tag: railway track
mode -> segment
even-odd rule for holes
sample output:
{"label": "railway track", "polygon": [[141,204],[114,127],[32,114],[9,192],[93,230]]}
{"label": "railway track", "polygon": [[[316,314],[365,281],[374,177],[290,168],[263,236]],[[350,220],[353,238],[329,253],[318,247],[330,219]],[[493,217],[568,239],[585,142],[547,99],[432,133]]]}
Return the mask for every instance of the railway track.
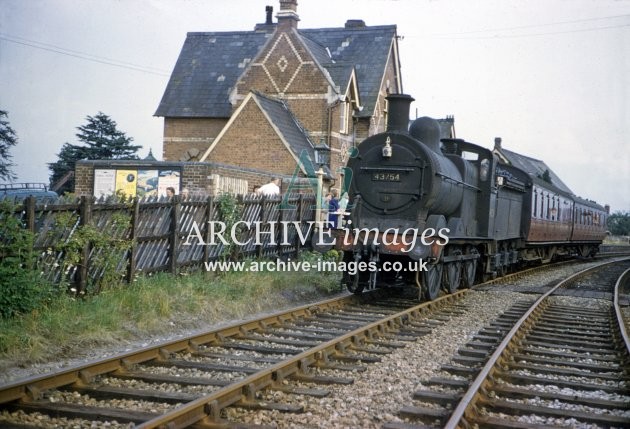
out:
{"label": "railway track", "polygon": [[456,302],[467,291],[463,291],[423,305],[403,298],[344,297],[306,306],[214,331],[105,359],[45,376],[36,377],[0,387],[0,427],[22,427],[27,424],[87,427],[96,426],[101,422],[108,427],[186,427],[194,424],[199,427],[231,427],[224,419],[226,407],[237,407],[250,410],[276,410],[295,413],[303,411],[302,406],[258,400],[264,390],[319,397],[329,394],[326,389],[296,387],[292,384],[305,382],[318,385],[353,383],[352,378],[325,374],[326,370],[345,371],[351,375],[364,370],[365,363],[378,362],[382,356],[431,331],[433,327],[448,322],[449,315],[458,313]]}
{"label": "railway track", "polygon": [[[630,284],[630,260],[621,261],[609,262],[578,273],[555,285],[543,285],[535,298],[519,300],[511,308],[480,332],[452,358],[453,365],[444,365],[441,370],[450,376],[433,378],[420,383],[425,387],[414,392],[412,400],[399,411],[405,422],[386,423],[385,428],[394,429],[424,427],[467,427],[520,428],[559,426],[582,427],[628,427],[630,423],[630,344],[619,305],[621,284]],[[586,299],[597,300],[598,305],[585,306]]]}
{"label": "railway track", "polygon": [[[30,427],[34,422],[37,427],[128,427],[136,425],[142,427],[245,427],[249,425],[226,420],[228,409],[246,413],[263,410],[297,413],[304,412],[304,406],[289,402],[269,400],[275,392],[318,399],[331,393],[327,385],[347,385],[370,364],[424,335],[466,310],[458,303],[469,291],[464,290],[436,301],[421,304],[404,298],[344,297],[302,307],[213,331],[139,350],[44,376],[36,377],[0,387],[0,427]],[[488,329],[479,333],[465,349],[460,350],[460,363],[478,365],[482,354],[487,355],[514,323],[527,311],[533,299],[525,299],[517,303]],[[451,370],[463,377],[470,377],[471,373],[454,366]],[[505,280],[524,274],[519,273],[501,278]]]}

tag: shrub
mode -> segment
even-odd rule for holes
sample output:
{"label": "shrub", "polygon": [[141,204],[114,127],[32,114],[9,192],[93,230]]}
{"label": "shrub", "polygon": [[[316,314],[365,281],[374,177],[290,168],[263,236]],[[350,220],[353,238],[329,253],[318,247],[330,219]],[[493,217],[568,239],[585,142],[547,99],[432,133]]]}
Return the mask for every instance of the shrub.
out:
{"label": "shrub", "polygon": [[35,266],[36,255],[33,250],[33,234],[22,226],[20,220],[14,215],[15,209],[14,204],[3,200],[0,204],[0,317],[9,318],[21,313],[29,312],[41,306],[43,301],[49,296],[50,289],[41,278]]}

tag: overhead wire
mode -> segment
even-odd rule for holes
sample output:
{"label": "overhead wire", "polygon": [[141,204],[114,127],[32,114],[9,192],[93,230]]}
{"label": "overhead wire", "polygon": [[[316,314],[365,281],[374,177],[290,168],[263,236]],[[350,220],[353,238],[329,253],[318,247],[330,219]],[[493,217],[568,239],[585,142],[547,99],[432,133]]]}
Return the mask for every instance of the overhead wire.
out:
{"label": "overhead wire", "polygon": [[[584,28],[578,28],[563,30],[516,34],[504,34],[508,32],[545,27],[569,25],[590,22],[622,18],[630,18],[630,14],[619,15],[576,20],[562,21],[548,23],[536,24],[489,29],[474,30],[461,32],[445,33],[437,33],[425,35],[405,35],[405,37],[418,38],[423,37],[425,38],[451,40],[472,40],[487,39],[522,38],[575,33],[588,32],[621,28],[630,26],[630,22],[626,23],[604,26]],[[484,33],[496,33],[492,34],[474,36],[478,34]]]}
{"label": "overhead wire", "polygon": [[449,36],[482,33],[501,31],[510,31],[530,28],[545,27],[550,26],[572,24],[605,20],[610,19],[625,18],[630,17],[630,14],[626,14],[622,15],[618,15],[603,17],[598,17],[574,20],[552,22],[550,23],[534,24],[490,29],[485,29],[460,32],[446,33],[439,33],[433,35],[435,36]]}
{"label": "overhead wire", "polygon": [[34,48],[64,55],[93,62],[132,70],[161,76],[168,77],[171,75],[167,71],[153,67],[143,66],[127,62],[104,57],[101,57],[87,53],[73,50],[46,43],[40,42],[6,34],[0,33],[0,40],[16,44],[27,46]]}

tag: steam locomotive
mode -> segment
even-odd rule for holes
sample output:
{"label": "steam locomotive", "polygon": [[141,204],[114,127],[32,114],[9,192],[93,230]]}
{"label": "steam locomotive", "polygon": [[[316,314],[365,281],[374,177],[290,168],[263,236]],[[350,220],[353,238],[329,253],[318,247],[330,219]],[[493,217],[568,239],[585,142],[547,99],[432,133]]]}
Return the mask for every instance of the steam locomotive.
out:
{"label": "steam locomotive", "polygon": [[363,263],[364,269],[346,270],[342,281],[351,292],[357,293],[375,288],[411,285],[417,287],[421,298],[433,301],[442,289],[451,294],[461,287],[469,287],[478,280],[499,276],[528,263],[546,263],[560,256],[594,256],[604,236],[607,213],[603,207],[591,201],[579,198],[555,186],[543,177],[533,177],[523,170],[500,160],[491,150],[460,139],[441,139],[440,125],[436,120],[426,117],[418,118],[409,125],[409,107],[414,98],[403,93],[388,96],[389,112],[386,132],[369,137],[358,146],[358,155],[348,161],[352,176],[349,194],[352,207],[346,230],[337,232],[336,247],[343,252],[346,265],[356,267]]}

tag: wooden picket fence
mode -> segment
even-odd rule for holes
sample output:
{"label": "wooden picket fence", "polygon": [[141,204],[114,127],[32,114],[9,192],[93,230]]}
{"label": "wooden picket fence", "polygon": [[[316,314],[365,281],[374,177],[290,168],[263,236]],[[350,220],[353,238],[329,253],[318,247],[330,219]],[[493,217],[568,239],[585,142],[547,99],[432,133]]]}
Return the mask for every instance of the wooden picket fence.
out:
{"label": "wooden picket fence", "polygon": [[[170,200],[136,199],[125,202],[100,202],[86,196],[71,204],[58,204],[38,205],[32,196],[16,207],[15,213],[35,236],[34,247],[38,254],[38,266],[45,278],[53,283],[66,282],[74,287],[77,293],[98,292],[99,287],[90,290],[90,285],[97,285],[106,273],[115,273],[130,283],[138,274],[162,271],[173,273],[205,269],[205,263],[222,258],[272,257],[299,253],[302,244],[294,224],[288,229],[288,244],[280,245],[282,229],[276,228],[274,241],[270,235],[271,223],[280,221],[297,222],[304,236],[308,230],[308,222],[315,219],[315,196],[308,194],[289,195],[286,206],[281,208],[282,198],[250,194],[236,196],[237,219],[246,222],[261,222],[261,244],[255,245],[255,228],[246,228],[239,232],[238,242],[249,243],[242,246],[231,242],[229,230],[224,235],[229,242],[227,247],[218,239],[214,245],[199,243],[196,238],[186,245],[187,237],[203,237],[205,243],[210,243],[210,222],[223,222],[218,197],[199,196],[183,201],[176,197]],[[131,244],[118,251],[101,247],[86,243],[80,251],[80,258],[74,264],[66,260],[70,252],[61,250],[60,243],[68,243],[83,225],[91,225],[110,239]],[[109,256],[104,266],[102,257],[106,252]],[[120,218],[129,220],[121,225]],[[193,227],[196,222],[199,234]]]}

